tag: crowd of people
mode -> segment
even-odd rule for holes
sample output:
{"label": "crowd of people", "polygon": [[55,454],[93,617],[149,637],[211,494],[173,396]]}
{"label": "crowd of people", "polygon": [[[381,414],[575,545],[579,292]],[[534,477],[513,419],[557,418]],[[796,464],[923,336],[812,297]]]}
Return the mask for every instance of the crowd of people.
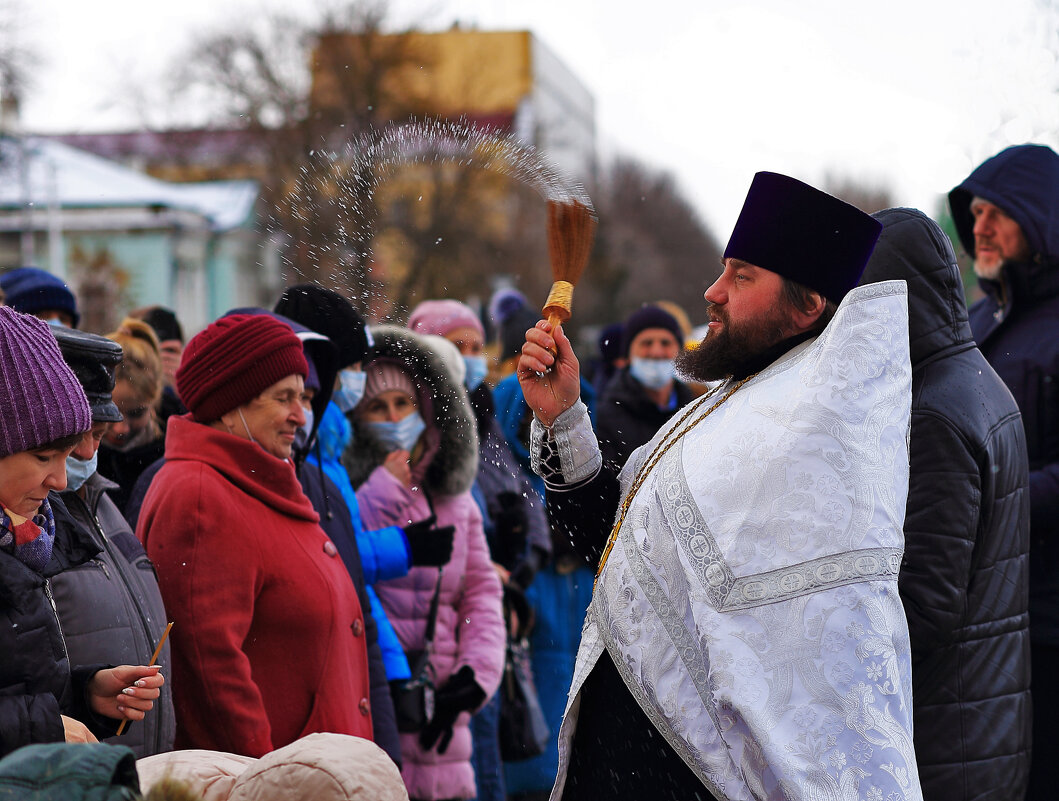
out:
{"label": "crowd of people", "polygon": [[[986,296],[968,311],[954,249],[941,228],[919,210],[896,208],[869,215],[796,179],[769,172],[755,176],[721,262],[724,270],[696,309],[656,299],[604,328],[584,371],[563,328],[551,326],[516,288],[499,290],[483,310],[448,297],[421,301],[402,324],[369,324],[343,294],[311,283],[289,286],[270,308],[235,308],[187,340],[172,309],[138,308],[106,337],[80,331],[77,297],[60,279],[29,265],[0,274],[0,640],[0,758],[46,743],[102,743],[130,748],[148,777],[187,767],[191,753],[256,762],[301,747],[326,760],[332,734],[374,744],[338,757],[383,785],[399,771],[398,798],[539,801],[546,799],[1036,799],[1050,797],[1054,766],[1046,757],[1056,696],[1046,679],[1059,651],[1053,508],[1059,498],[1059,357],[1049,336],[1059,295],[1058,154],[1040,145],[1019,145],[990,158],[949,194],[953,220]],[[707,318],[704,335],[694,337],[685,310]]]}

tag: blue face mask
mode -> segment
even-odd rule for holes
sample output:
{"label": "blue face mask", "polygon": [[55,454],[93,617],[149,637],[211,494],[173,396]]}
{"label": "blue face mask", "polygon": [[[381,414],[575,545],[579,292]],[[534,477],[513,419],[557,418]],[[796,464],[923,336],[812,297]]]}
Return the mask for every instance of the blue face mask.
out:
{"label": "blue face mask", "polygon": [[488,370],[488,365],[485,357],[479,355],[477,356],[464,356],[463,358],[466,368],[465,385],[470,393],[477,389],[486,377]]}
{"label": "blue face mask", "polygon": [[346,414],[353,410],[363,397],[366,384],[366,373],[347,369],[339,373],[340,386],[333,394],[332,399],[343,413]]}
{"label": "blue face mask", "polygon": [[312,408],[304,409],[305,423],[297,429],[295,433],[294,448],[299,451],[303,451],[308,443],[314,420],[314,414]]}
{"label": "blue face mask", "polygon": [[427,426],[417,410],[397,422],[369,422],[365,423],[367,430],[371,432],[374,439],[381,445],[389,451],[398,450],[412,451],[420,436]]}
{"label": "blue face mask", "polygon": [[630,363],[630,372],[633,377],[646,387],[653,390],[663,389],[675,376],[675,360],[640,358],[633,357]]}
{"label": "blue face mask", "polygon": [[66,459],[67,489],[73,491],[79,490],[85,483],[97,470],[98,455],[98,451],[88,460],[82,460],[75,457],[71,454]]}

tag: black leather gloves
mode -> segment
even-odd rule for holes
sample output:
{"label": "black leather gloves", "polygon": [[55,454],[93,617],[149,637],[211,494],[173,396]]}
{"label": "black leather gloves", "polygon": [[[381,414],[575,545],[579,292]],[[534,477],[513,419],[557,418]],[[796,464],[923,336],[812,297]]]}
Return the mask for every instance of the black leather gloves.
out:
{"label": "black leather gloves", "polygon": [[440,688],[436,691],[434,716],[426,726],[421,730],[419,740],[422,747],[429,751],[437,742],[437,750],[440,755],[446,752],[453,735],[453,725],[461,712],[474,710],[486,700],[486,693],[475,681],[473,669],[465,664]]}
{"label": "black leather gloves", "polygon": [[454,526],[436,527],[436,516],[432,515],[426,519],[410,524],[402,529],[408,541],[411,552],[411,566],[421,566],[440,567],[445,565],[451,557],[453,544]]}

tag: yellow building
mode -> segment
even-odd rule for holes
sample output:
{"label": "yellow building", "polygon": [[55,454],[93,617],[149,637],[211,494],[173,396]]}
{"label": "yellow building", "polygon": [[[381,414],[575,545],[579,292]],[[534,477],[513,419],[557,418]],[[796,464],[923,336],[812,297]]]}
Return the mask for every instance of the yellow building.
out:
{"label": "yellow building", "polygon": [[535,36],[529,31],[489,31],[455,28],[443,32],[387,34],[331,34],[321,39],[313,65],[312,107],[319,109],[348,107],[346,72],[390,64],[381,74],[383,113],[396,121],[411,115],[464,119],[475,125],[494,127],[540,149],[558,168],[580,183],[593,184],[596,169],[594,100],[584,84]]}
{"label": "yellow building", "polygon": [[[371,105],[374,117],[401,123],[413,118],[433,118],[465,122],[470,130],[491,129],[532,147],[572,182],[592,186],[596,170],[594,100],[586,88],[537,37],[527,31],[484,31],[455,28],[438,33],[364,34],[331,34],[321,39],[313,60],[312,110],[333,120]],[[372,245],[371,280],[384,290],[377,294],[400,307],[432,295],[484,300],[497,285],[519,282],[524,290],[537,291],[538,273],[547,269],[543,248],[546,241],[542,198],[527,197],[526,187],[501,174],[442,162],[389,166],[374,192],[380,216]],[[374,316],[382,316],[391,310],[373,304]]]}

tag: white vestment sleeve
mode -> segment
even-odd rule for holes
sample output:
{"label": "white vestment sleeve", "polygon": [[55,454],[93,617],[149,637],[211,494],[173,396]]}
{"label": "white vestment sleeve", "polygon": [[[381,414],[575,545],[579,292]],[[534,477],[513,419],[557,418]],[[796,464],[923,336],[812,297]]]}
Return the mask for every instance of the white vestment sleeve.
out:
{"label": "white vestment sleeve", "polygon": [[535,416],[531,424],[530,441],[531,469],[543,479],[548,489],[556,491],[570,490],[582,485],[596,476],[602,466],[602,455],[585,404],[579,399],[575,405],[558,416],[551,427],[545,427]]}

